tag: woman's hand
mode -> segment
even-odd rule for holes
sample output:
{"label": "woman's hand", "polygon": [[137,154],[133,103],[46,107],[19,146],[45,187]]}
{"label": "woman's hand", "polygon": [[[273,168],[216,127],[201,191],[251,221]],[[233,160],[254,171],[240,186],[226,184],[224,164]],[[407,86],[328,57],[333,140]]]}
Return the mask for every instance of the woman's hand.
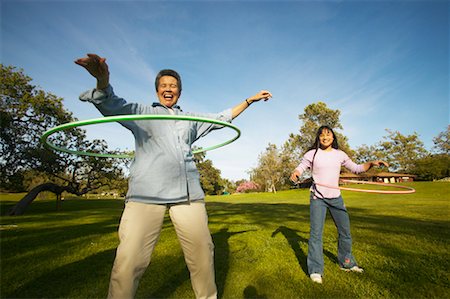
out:
{"label": "woman's hand", "polygon": [[265,90],[262,90],[253,96],[246,99],[232,108],[232,119],[236,118],[238,116],[246,109],[250,106],[252,102],[259,101],[263,99],[266,101],[272,97],[272,95],[269,91]]}
{"label": "woman's hand", "polygon": [[106,63],[106,58],[103,58],[95,54],[87,54],[87,57],[80,58],[74,61],[77,64],[85,68],[91,75],[97,79],[97,89],[105,89],[109,84],[109,73],[108,66]]}
{"label": "woman's hand", "polygon": [[254,102],[262,100],[266,101],[270,99],[272,96],[272,94],[267,90],[262,90],[255,94],[255,95],[248,98],[247,97],[247,101],[250,105],[253,101]]}

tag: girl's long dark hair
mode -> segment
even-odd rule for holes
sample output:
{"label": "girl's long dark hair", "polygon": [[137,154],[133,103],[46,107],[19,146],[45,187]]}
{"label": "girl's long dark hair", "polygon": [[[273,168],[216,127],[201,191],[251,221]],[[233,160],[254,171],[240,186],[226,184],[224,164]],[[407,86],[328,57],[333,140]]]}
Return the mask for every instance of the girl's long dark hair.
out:
{"label": "girl's long dark hair", "polygon": [[332,128],[326,125],[319,127],[318,131],[317,132],[315,140],[313,144],[307,151],[311,150],[316,149],[316,152],[320,147],[320,136],[325,129],[329,131],[333,134],[333,141],[331,146],[335,149],[339,149],[338,142],[336,135],[332,129]]}
{"label": "girl's long dark hair", "polygon": [[338,142],[336,135],[332,129],[331,127],[325,125],[320,127],[319,126],[314,143],[308,150],[308,151],[313,150],[315,150],[311,164],[311,170],[312,186],[314,191],[320,195],[321,199],[325,199],[321,192],[317,190],[316,184],[314,182],[313,174],[314,160],[319,148],[320,148],[320,136],[324,130],[327,130],[331,132],[333,136],[332,148],[337,149],[339,149]]}

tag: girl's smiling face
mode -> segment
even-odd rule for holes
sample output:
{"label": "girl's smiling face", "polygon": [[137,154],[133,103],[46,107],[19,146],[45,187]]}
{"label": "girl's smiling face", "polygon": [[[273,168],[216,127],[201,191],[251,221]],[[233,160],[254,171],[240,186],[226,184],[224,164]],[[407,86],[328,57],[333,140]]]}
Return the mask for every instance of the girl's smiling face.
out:
{"label": "girl's smiling face", "polygon": [[332,148],[332,144],[334,140],[334,136],[332,132],[326,128],[324,128],[319,136],[321,150],[331,150]]}

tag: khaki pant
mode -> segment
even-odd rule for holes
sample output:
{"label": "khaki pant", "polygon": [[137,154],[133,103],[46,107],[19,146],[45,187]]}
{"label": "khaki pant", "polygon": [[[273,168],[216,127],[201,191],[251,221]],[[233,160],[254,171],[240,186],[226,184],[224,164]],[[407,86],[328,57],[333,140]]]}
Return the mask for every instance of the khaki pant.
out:
{"label": "khaki pant", "polygon": [[165,205],[147,204],[135,202],[127,202],[121,220],[119,228],[119,235],[120,243],[117,249],[116,256],[111,275],[108,298],[121,299],[133,298],[135,294],[141,277],[150,263],[152,252],[161,232],[166,209],[169,208],[169,214],[182,248],[187,266],[190,272],[191,282],[196,298],[217,298],[214,270],[214,247],[208,225],[208,220],[204,201],[197,201],[188,203]]}

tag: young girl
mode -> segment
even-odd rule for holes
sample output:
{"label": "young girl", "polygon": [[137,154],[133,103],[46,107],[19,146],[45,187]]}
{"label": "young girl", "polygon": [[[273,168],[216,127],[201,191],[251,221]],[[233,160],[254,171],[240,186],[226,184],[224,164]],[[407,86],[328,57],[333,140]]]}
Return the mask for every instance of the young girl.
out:
{"label": "young girl", "polygon": [[327,126],[321,126],[318,130],[314,144],[306,153],[301,162],[291,175],[290,179],[294,182],[297,182],[302,173],[307,169],[311,169],[313,181],[311,188],[310,199],[310,236],[308,246],[308,250],[307,263],[309,275],[313,282],[322,283],[322,278],[324,271],[323,246],[322,237],[327,209],[329,209],[338,231],[338,261],[342,270],[362,273],[363,269],[358,266],[355,259],[352,254],[352,241],[350,231],[350,223],[348,213],[340,193],[339,189],[330,188],[321,186],[321,184],[338,187],[341,166],[345,167],[353,173],[361,173],[367,171],[373,166],[388,165],[385,161],[373,161],[358,165],[351,160],[346,153],[338,149],[338,141],[332,129]]}

